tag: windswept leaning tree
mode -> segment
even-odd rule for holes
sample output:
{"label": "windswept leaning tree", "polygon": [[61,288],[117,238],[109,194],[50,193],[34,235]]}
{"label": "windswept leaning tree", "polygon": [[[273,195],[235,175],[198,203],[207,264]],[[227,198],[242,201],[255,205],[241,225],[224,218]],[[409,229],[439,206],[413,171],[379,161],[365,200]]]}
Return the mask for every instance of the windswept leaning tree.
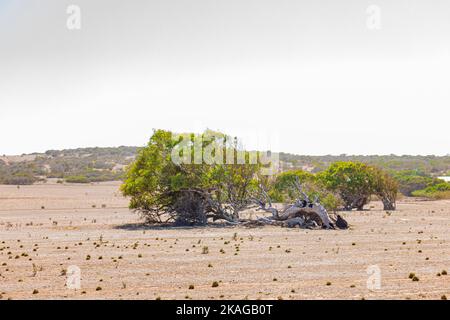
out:
{"label": "windswept leaning tree", "polygon": [[227,141],[223,134],[207,131],[200,135],[190,134],[178,135],[162,130],[156,130],[150,140],[146,148],[142,149],[137,158],[128,171],[126,179],[121,188],[124,195],[131,197],[130,208],[138,211],[148,223],[174,222],[178,224],[206,224],[208,217],[214,220],[221,219],[231,222],[238,222],[240,218],[239,213],[251,205],[251,193],[257,186],[255,178],[260,168],[260,164],[252,164],[248,162],[250,154],[244,151],[245,164],[238,163],[236,150],[232,147],[233,141]]}

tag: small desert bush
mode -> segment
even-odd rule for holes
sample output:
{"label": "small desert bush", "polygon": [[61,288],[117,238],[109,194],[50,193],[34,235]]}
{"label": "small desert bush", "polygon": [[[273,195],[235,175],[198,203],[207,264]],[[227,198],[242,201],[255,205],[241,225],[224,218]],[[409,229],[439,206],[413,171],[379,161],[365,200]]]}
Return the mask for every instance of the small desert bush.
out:
{"label": "small desert bush", "polygon": [[412,195],[418,197],[425,197],[430,199],[439,200],[446,199],[450,199],[450,183],[444,182],[441,183],[433,185],[421,190],[419,190],[412,192]]}
{"label": "small desert bush", "polygon": [[65,178],[65,181],[68,183],[76,183],[85,184],[90,182],[88,178],[85,176],[80,175],[76,176],[69,176]]}

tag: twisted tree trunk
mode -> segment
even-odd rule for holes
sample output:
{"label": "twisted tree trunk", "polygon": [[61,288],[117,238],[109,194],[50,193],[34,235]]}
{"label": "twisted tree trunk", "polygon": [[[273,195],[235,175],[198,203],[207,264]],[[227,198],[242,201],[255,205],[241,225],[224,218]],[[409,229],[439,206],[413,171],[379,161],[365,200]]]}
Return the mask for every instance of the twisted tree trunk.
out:
{"label": "twisted tree trunk", "polygon": [[303,199],[299,198],[291,205],[286,208],[281,212],[277,209],[273,207],[270,197],[261,185],[260,188],[260,192],[261,194],[259,198],[254,199],[259,208],[260,209],[271,213],[272,215],[269,219],[265,218],[259,220],[266,222],[269,220],[284,221],[287,226],[292,227],[297,225],[301,227],[322,227],[328,229],[334,229],[334,225],[331,221],[326,209],[318,202],[318,199],[311,201],[304,191],[303,193],[302,186],[296,181],[295,186],[303,197]]}
{"label": "twisted tree trunk", "polygon": [[392,199],[385,198],[383,199],[382,200],[383,206],[383,210],[388,211],[395,211],[396,209],[396,202],[391,200]]}

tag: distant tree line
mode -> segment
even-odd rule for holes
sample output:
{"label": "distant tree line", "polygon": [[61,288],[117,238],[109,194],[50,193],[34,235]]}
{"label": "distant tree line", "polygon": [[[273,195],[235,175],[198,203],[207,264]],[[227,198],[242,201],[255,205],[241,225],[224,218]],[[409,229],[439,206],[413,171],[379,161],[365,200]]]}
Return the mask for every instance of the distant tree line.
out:
{"label": "distant tree line", "polygon": [[0,159],[0,184],[32,184],[50,178],[54,178],[71,183],[85,183],[122,180],[124,173],[123,168],[128,165],[133,161],[138,148],[134,147],[119,147],[117,148],[89,148],[66,150],[50,150],[43,154],[33,154],[35,159],[30,161],[12,162],[6,163]]}
{"label": "distant tree line", "polygon": [[[290,181],[292,175],[297,175],[316,193],[327,191],[322,198],[331,207],[335,207],[337,202],[335,195],[340,194],[339,201],[353,202],[353,204],[347,203],[347,207],[357,207],[366,202],[367,197],[349,200],[345,192],[339,192],[344,180],[338,180],[342,174],[346,174],[350,171],[360,172],[364,176],[363,168],[370,167],[372,171],[377,169],[394,178],[400,194],[435,199],[450,198],[448,190],[449,184],[437,178],[441,175],[450,175],[450,156],[397,156],[393,155],[375,156],[352,156],[348,155],[304,156],[285,153],[279,153],[284,174],[280,174],[279,182],[269,191],[275,199],[288,196],[290,191],[286,191],[281,195],[280,187],[283,183],[283,179]],[[43,181],[47,178],[54,178],[71,183],[86,183],[106,181],[121,180],[125,179],[125,172],[121,169],[131,164],[142,149],[135,147],[118,147],[116,148],[85,148],[61,150],[52,150],[39,154],[34,154],[34,160],[28,161],[6,163],[0,159],[0,184],[24,185]],[[372,180],[365,176],[367,183],[366,190],[372,189],[371,194],[385,199],[392,198],[392,195],[378,193],[374,191],[375,186],[370,184],[388,183],[388,181],[378,180]],[[324,181],[323,175],[328,175],[329,180],[333,177],[334,181]],[[343,163],[354,163],[344,167]]]}

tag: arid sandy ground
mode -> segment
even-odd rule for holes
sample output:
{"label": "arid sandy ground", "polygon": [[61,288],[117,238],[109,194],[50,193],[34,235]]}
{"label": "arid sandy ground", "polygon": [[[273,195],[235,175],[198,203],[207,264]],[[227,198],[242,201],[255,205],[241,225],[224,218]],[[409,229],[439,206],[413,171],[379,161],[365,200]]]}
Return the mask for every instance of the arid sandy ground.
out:
{"label": "arid sandy ground", "polygon": [[[349,213],[345,215],[352,227],[347,231],[306,230],[271,227],[250,228],[238,227],[176,228],[166,229],[146,228],[139,224],[138,216],[127,209],[127,201],[119,195],[117,182],[92,185],[72,185],[0,186],[0,298],[5,299],[102,299],[106,298],[119,299],[271,299],[383,299],[439,299],[444,295],[450,298],[450,275],[437,275],[444,270],[450,271],[450,201],[428,202],[406,199],[399,204],[399,210],[390,214],[380,211],[380,203],[373,203],[369,211]],[[81,290],[67,289],[65,271],[71,264],[81,268]],[[368,266],[378,266],[381,273],[381,288],[371,290],[367,289]],[[413,281],[407,276],[413,272],[420,281]],[[211,287],[214,281],[218,282],[218,287]]]}

